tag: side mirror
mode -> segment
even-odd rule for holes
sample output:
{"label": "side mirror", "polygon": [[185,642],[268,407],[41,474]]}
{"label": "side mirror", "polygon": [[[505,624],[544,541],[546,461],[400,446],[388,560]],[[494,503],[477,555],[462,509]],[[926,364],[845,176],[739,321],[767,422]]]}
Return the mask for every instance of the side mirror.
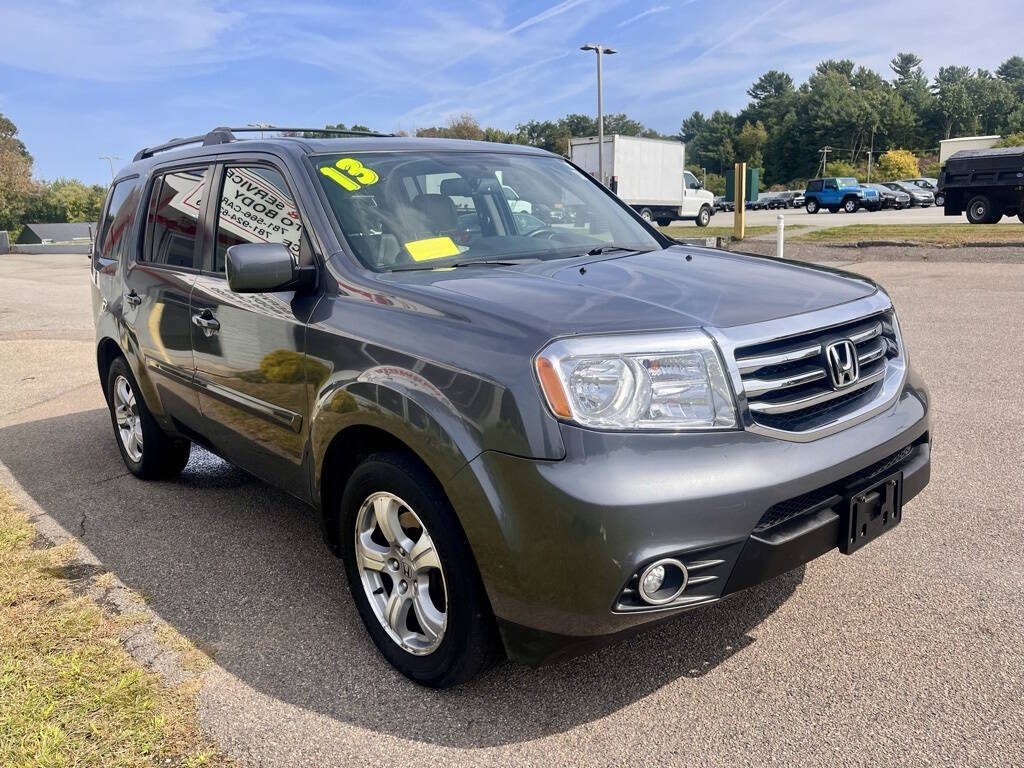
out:
{"label": "side mirror", "polygon": [[316,267],[300,267],[287,247],[280,243],[246,243],[229,247],[226,256],[226,270],[229,287],[235,293],[258,293],[297,290],[315,282]]}

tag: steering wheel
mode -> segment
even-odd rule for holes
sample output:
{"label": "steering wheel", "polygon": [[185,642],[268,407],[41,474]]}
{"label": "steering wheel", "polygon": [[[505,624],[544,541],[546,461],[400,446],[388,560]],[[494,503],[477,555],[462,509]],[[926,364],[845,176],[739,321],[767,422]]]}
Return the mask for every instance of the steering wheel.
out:
{"label": "steering wheel", "polygon": [[528,234],[529,237],[543,237],[547,239],[551,239],[559,233],[552,228],[544,227],[533,231]]}

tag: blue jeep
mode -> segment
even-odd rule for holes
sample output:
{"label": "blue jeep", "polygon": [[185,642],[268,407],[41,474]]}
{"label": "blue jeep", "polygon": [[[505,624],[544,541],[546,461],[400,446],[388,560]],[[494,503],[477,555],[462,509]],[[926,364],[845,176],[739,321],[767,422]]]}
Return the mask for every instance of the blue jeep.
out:
{"label": "blue jeep", "polygon": [[812,179],[808,182],[805,192],[805,209],[810,214],[817,214],[823,207],[834,214],[841,209],[848,213],[855,213],[861,206],[876,211],[880,205],[881,201],[877,190],[860,188],[858,181],[852,177],[835,177],[829,178]]}

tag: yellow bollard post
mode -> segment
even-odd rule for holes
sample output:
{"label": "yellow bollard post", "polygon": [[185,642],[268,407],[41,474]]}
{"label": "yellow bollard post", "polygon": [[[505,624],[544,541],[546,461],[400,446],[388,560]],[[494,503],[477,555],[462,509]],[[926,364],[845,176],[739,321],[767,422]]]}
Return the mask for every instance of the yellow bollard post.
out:
{"label": "yellow bollard post", "polygon": [[734,224],[733,237],[738,240],[744,239],[745,223],[745,206],[746,192],[745,187],[746,167],[746,163],[735,163],[735,172],[734,183],[735,198],[734,205]]}

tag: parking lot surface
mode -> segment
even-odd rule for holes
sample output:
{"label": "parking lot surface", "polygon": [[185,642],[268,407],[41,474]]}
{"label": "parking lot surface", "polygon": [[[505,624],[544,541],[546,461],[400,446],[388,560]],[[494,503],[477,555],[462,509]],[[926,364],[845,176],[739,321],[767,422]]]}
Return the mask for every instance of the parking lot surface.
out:
{"label": "parking lot surface", "polygon": [[[897,210],[886,209],[874,212],[861,210],[853,214],[838,212],[834,214],[824,211],[811,215],[803,209],[751,210],[746,211],[745,222],[746,227],[759,226],[775,226],[778,214],[784,214],[787,225],[798,225],[809,228],[825,228],[841,226],[852,223],[861,224],[901,224],[905,225],[967,223],[966,216],[945,216],[942,208],[932,206],[927,208],[912,208]],[[732,212],[719,211],[711,218],[710,227],[732,227],[734,223],[734,216]],[[1002,217],[1001,224],[1020,224],[1018,217]],[[700,229],[691,221],[676,221],[675,225]]]}
{"label": "parking lot surface", "polygon": [[468,685],[444,693],[416,688],[380,659],[366,636],[345,586],[343,568],[323,547],[312,510],[199,449],[179,482],[144,483],[128,475],[119,457],[95,373],[87,259],[81,256],[11,256],[0,256],[0,459],[23,489],[165,619],[215,661],[203,675],[199,711],[204,729],[245,764],[273,766],[490,765],[1024,765],[1024,470],[1021,463],[1024,410],[1020,407],[1024,328],[1024,257],[1017,263],[863,262],[854,268],[884,284],[894,298],[912,361],[932,387],[935,444],[931,485],[906,508],[902,525],[850,558],[834,552],[788,575],[596,653],[538,670],[503,663]]}

